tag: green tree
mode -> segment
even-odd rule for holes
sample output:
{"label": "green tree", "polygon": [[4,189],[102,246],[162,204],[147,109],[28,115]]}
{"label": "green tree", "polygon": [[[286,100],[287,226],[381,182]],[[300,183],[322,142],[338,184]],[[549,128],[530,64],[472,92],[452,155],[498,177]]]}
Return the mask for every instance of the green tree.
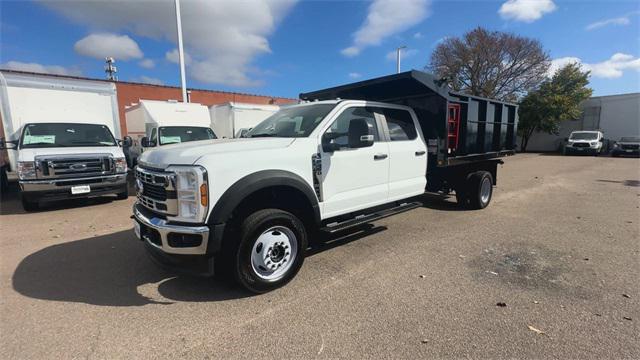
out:
{"label": "green tree", "polygon": [[590,72],[581,70],[579,65],[575,63],[570,63],[556,71],[552,77],[542,82],[539,88],[528,93],[520,102],[519,113],[518,133],[521,138],[521,151],[525,152],[529,141],[534,132],[543,132],[558,135],[560,122],[567,120],[577,120],[581,115],[580,103],[592,95],[593,90],[588,87]]}
{"label": "green tree", "polygon": [[431,55],[430,64],[426,67],[439,78],[443,78],[455,90],[479,96],[510,101],[517,101],[529,91],[536,88],[545,79],[550,63],[548,54],[538,40],[504,32],[492,31],[479,27],[464,34],[460,37],[450,37],[443,40],[434,50]]}

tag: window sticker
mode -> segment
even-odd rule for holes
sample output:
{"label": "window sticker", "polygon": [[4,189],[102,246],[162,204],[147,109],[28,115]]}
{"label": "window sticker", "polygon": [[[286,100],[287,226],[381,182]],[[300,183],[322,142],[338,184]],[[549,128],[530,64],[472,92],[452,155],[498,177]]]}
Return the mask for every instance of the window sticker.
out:
{"label": "window sticker", "polygon": [[181,137],[179,136],[161,136],[161,143],[167,145],[165,144],[177,143],[181,143]]}
{"label": "window sticker", "polygon": [[25,145],[32,144],[54,144],[55,142],[55,135],[25,135],[24,138],[24,143]]}

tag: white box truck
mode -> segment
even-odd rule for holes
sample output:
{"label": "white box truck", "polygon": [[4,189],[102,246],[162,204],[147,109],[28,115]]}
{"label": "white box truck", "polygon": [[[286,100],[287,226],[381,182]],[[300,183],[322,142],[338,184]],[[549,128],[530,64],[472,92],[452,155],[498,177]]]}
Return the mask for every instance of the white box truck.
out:
{"label": "white box truck", "polygon": [[132,145],[125,149],[130,168],[135,166],[138,157],[144,152],[146,148],[150,150],[167,145],[192,141],[213,139],[218,138],[211,128],[211,123],[207,106],[196,103],[185,103],[174,101],[140,100],[140,102],[126,109],[125,113],[128,139]]}
{"label": "white box truck", "polygon": [[281,108],[276,105],[268,105],[232,102],[210,106],[209,109],[211,117],[211,124],[214,131],[220,138],[236,138],[240,137],[249,130],[279,110]]}
{"label": "white box truck", "polygon": [[1,144],[8,160],[0,170],[11,180],[18,178],[23,206],[27,211],[38,209],[40,201],[114,194],[121,199],[127,198],[126,163],[120,144],[120,128],[115,85],[113,83],[78,79],[66,79],[48,76],[7,72],[0,72],[0,96],[3,137]]}

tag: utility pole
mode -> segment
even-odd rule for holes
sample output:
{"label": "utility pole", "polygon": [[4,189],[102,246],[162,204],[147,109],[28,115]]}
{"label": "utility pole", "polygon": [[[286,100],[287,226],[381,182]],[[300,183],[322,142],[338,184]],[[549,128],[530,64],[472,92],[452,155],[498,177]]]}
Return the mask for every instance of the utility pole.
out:
{"label": "utility pole", "polygon": [[400,73],[401,71],[401,51],[407,47],[405,46],[401,46],[396,49],[397,53],[397,73]]}
{"label": "utility pole", "polygon": [[180,10],[180,0],[175,0],[175,7],[177,30],[178,46],[179,60],[181,80],[182,99],[184,103],[187,103],[188,101],[186,86],[185,66],[184,57],[183,43],[182,34],[181,17]]}

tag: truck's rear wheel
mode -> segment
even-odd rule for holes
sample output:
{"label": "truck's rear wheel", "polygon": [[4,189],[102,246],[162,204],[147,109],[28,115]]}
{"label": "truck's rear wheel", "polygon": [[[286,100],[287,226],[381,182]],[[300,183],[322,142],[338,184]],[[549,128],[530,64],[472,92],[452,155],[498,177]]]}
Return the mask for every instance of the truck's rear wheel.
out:
{"label": "truck's rear wheel", "polygon": [[126,183],[123,187],[122,191],[116,194],[116,198],[119,200],[124,200],[128,198],[128,186]]}
{"label": "truck's rear wheel", "polygon": [[21,202],[24,210],[28,212],[35,211],[39,209],[39,203],[37,199],[33,199],[29,197],[27,197],[24,193],[22,194],[21,195]]}
{"label": "truck's rear wheel", "polygon": [[303,263],[308,242],[305,228],[303,224],[297,217],[290,213],[279,209],[263,209],[255,212],[247,217],[243,222],[240,228],[240,241],[234,266],[235,277],[241,285],[250,291],[257,293],[263,293],[285,285],[296,275]]}
{"label": "truck's rear wheel", "polygon": [[488,206],[492,198],[493,184],[493,178],[490,172],[484,171],[477,171],[469,176],[467,189],[470,203],[469,204],[471,209],[482,209]]}

